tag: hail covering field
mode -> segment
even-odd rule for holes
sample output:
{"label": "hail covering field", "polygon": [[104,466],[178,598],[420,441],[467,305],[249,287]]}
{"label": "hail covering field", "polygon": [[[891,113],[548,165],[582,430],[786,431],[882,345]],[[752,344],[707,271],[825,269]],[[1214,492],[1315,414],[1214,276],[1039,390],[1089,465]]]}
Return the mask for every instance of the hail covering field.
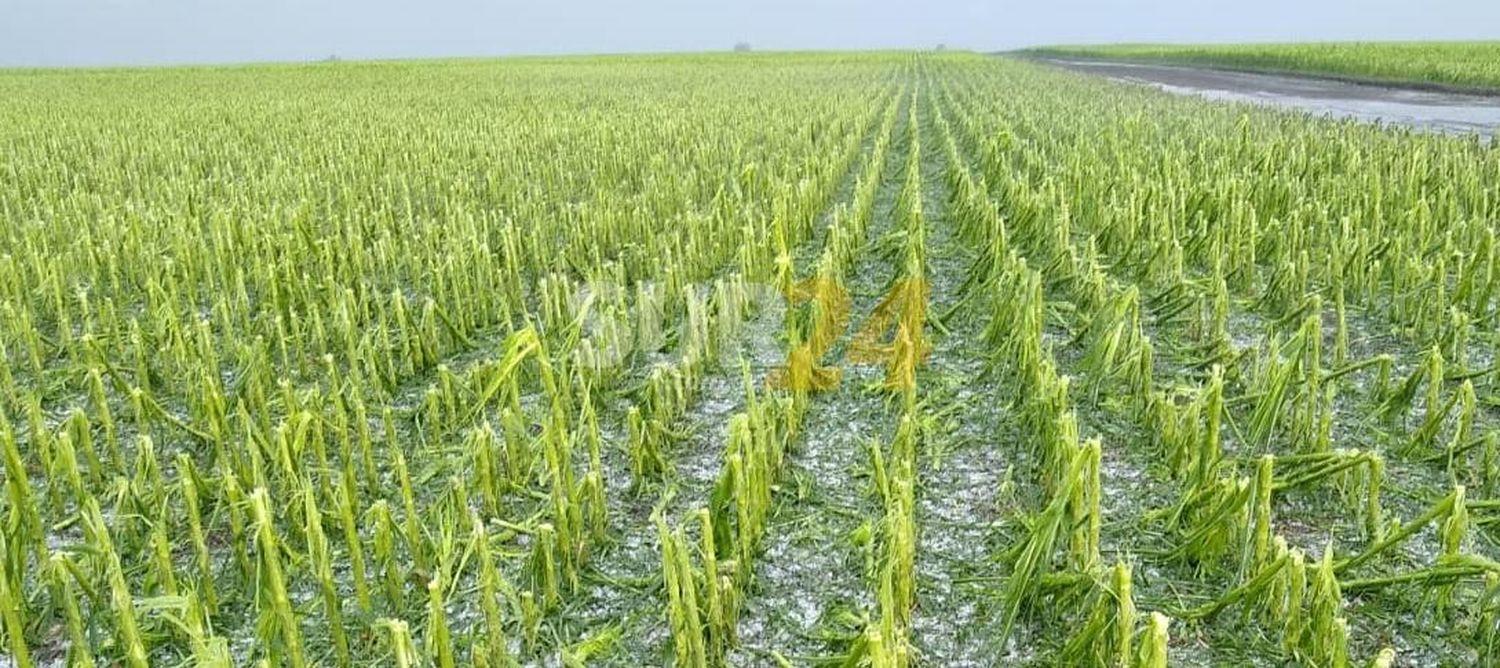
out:
{"label": "hail covering field", "polygon": [[0,541],[0,621],[8,665],[863,666],[1472,665],[1493,662],[1500,600],[1496,337],[1500,150],[1474,139],[1424,135],[1188,99],[1007,60],[967,54],[743,55],[0,73],[0,438],[5,476]]}

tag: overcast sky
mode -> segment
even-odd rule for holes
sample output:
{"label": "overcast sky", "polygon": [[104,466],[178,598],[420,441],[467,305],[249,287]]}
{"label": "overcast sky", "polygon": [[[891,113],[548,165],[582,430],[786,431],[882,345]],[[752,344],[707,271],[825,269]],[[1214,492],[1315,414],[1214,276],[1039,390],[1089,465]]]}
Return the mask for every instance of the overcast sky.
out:
{"label": "overcast sky", "polygon": [[1383,39],[1500,39],[1500,0],[1038,0],[1034,3],[999,0],[547,0],[524,2],[509,0],[0,0],[0,66],[150,64],[318,59],[334,54],[347,59],[536,54],[714,50],[745,40],[758,49],[845,49],[947,46],[980,50],[998,50],[1038,44],[1135,41],[1239,41]]}

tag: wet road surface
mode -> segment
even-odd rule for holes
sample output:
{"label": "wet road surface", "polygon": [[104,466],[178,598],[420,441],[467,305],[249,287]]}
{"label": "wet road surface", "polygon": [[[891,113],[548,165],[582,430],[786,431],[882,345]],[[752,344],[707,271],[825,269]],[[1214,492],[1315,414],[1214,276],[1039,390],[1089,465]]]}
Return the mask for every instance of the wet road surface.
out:
{"label": "wet road surface", "polygon": [[1076,71],[1094,74],[1118,80],[1149,85],[1174,93],[1196,95],[1213,100],[1254,103],[1303,110],[1316,115],[1355,119],[1455,134],[1477,133],[1491,138],[1500,130],[1500,97],[1446,92],[1407,89],[1318,78],[1252,73],[1181,66],[1069,59],[1034,58],[1039,62]]}

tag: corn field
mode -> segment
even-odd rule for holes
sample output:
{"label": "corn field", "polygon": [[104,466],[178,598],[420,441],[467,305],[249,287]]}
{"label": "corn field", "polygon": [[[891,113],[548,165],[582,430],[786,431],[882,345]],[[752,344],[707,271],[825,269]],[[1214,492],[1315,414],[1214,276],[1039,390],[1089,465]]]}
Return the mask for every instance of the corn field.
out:
{"label": "corn field", "polygon": [[1184,98],[1001,58],[949,52],[657,56],[0,73],[0,518],[0,663],[10,666],[991,666],[1468,666],[1500,663],[1500,153],[1493,144]]}

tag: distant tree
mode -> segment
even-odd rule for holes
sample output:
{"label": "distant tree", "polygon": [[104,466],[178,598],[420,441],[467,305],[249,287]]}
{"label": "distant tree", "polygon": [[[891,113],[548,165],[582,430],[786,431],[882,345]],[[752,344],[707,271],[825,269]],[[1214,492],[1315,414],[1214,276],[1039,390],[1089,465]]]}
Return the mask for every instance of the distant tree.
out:
{"label": "distant tree", "polygon": [[341,60],[337,54],[331,54],[322,60],[325,62],[333,63]]}
{"label": "distant tree", "polygon": [[732,49],[736,52],[747,52],[751,51],[751,45],[747,42],[737,42]]}
{"label": "distant tree", "polygon": [[940,43],[936,46],[935,50],[939,52],[946,51],[946,44]]}

